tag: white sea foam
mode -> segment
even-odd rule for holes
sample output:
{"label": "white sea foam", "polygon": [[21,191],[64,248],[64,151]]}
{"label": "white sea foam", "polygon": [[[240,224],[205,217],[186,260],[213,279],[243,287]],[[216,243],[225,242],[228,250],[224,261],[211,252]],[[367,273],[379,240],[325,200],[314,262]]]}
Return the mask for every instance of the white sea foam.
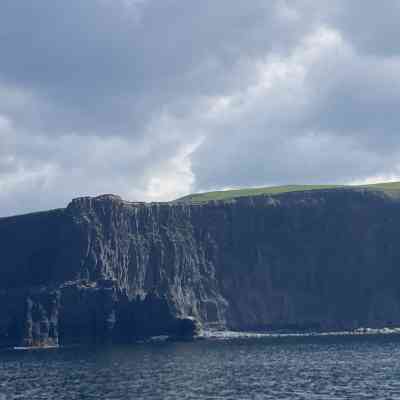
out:
{"label": "white sea foam", "polygon": [[350,331],[340,331],[318,332],[299,332],[295,333],[269,332],[246,332],[223,330],[205,330],[201,337],[206,339],[221,340],[225,340],[253,338],[274,338],[297,337],[326,336],[352,336],[375,335],[389,335],[400,334],[400,327],[386,327],[382,328],[360,328]]}

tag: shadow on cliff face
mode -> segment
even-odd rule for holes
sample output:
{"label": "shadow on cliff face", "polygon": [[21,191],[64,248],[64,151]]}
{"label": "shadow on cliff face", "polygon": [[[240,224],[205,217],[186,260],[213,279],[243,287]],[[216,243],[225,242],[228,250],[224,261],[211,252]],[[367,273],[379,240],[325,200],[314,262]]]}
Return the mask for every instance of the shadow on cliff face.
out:
{"label": "shadow on cliff face", "polygon": [[113,281],[102,281],[100,285],[92,283],[78,282],[69,282],[56,290],[44,287],[35,289],[23,290],[13,290],[0,296],[1,304],[9,304],[8,310],[3,310],[2,316],[8,317],[0,321],[0,345],[7,346],[40,347],[52,347],[60,345],[77,344],[96,344],[129,343],[155,336],[168,336],[178,339],[184,339],[191,338],[199,334],[201,328],[196,320],[186,317],[176,317],[171,311],[166,299],[152,292],[143,298],[138,297],[131,300],[115,286]]}
{"label": "shadow on cliff face", "polygon": [[0,293],[0,303],[2,307],[0,326],[0,344],[8,346],[41,347],[54,346],[58,346],[59,341],[58,326],[58,314],[60,305],[59,300],[60,295],[59,291],[46,288],[32,288],[30,289],[15,289],[8,292],[4,292]]}
{"label": "shadow on cliff face", "polygon": [[103,280],[101,285],[95,284],[84,285],[75,283],[62,288],[60,319],[60,331],[62,343],[109,343],[113,342],[128,343],[154,336],[159,336],[163,335],[189,337],[196,333],[194,326],[184,325],[186,321],[175,316],[172,312],[165,297],[161,297],[155,293],[149,293],[143,297],[137,296],[131,300],[124,291],[120,291],[113,281],[108,281]]}

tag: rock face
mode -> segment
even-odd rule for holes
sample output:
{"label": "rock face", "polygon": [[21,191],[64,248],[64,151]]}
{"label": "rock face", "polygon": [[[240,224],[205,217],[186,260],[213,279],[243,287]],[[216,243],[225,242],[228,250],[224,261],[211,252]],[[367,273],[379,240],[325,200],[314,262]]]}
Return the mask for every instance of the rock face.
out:
{"label": "rock face", "polygon": [[0,345],[46,346],[60,343],[127,342],[156,335],[170,335],[183,338],[195,335],[204,327],[239,329],[349,329],[362,326],[377,327],[400,324],[400,202],[380,193],[360,190],[338,189],[241,198],[227,202],[221,201],[199,205],[183,203],[128,203],[113,195],[74,199],[66,209],[0,219],[1,258],[0,263]]}

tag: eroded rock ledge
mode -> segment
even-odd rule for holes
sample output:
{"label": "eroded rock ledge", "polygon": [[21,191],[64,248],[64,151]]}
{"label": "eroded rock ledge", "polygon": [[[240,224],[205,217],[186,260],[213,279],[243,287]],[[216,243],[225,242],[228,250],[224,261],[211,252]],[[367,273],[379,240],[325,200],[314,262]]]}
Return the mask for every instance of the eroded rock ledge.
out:
{"label": "eroded rock ledge", "polygon": [[129,298],[124,292],[119,290],[114,280],[104,280],[97,283],[81,281],[68,282],[57,288],[51,287],[29,288],[25,290],[13,290],[0,292],[0,301],[2,305],[8,305],[7,310],[3,309],[2,331],[0,331],[1,344],[8,346],[37,347],[56,347],[60,344],[127,343],[152,337],[166,335],[179,340],[196,337],[201,333],[201,323],[194,318],[174,315],[171,311],[166,298],[150,291],[143,297]]}
{"label": "eroded rock ledge", "polygon": [[151,203],[127,202],[114,195],[74,199],[66,209],[0,219],[0,346],[54,346],[60,343],[127,342],[152,336],[167,335],[184,338],[198,334],[201,326],[234,329],[313,329],[334,330],[400,325],[400,248],[398,244],[400,229],[400,203],[380,193],[360,190],[336,189],[243,198],[227,202],[219,201],[200,205],[181,203]]}

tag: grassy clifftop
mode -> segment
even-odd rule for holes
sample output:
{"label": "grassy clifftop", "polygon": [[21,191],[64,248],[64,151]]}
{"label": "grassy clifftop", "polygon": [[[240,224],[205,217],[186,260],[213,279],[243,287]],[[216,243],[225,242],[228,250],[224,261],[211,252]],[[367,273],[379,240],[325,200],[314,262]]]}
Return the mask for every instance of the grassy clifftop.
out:
{"label": "grassy clifftop", "polygon": [[240,197],[244,197],[262,195],[273,195],[292,192],[318,190],[325,190],[341,188],[358,189],[368,189],[374,191],[378,190],[383,191],[389,195],[397,197],[400,197],[400,182],[390,182],[386,183],[381,183],[375,184],[354,186],[346,185],[292,185],[268,187],[238,189],[232,190],[216,191],[193,194],[188,195],[177,200],[178,201],[182,201],[194,203],[201,203],[216,200],[229,200]]}

